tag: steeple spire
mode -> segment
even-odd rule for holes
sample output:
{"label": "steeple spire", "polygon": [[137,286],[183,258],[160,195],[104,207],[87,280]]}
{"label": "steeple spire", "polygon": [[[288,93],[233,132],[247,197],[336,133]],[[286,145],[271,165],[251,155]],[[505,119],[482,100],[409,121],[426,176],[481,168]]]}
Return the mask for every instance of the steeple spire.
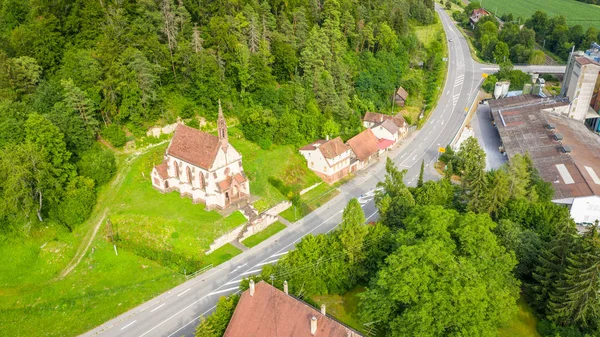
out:
{"label": "steeple spire", "polygon": [[218,135],[221,145],[222,149],[226,152],[228,147],[228,136],[226,122],[226,121],[223,114],[220,98],[218,102],[219,103],[218,118],[217,122],[218,130]]}

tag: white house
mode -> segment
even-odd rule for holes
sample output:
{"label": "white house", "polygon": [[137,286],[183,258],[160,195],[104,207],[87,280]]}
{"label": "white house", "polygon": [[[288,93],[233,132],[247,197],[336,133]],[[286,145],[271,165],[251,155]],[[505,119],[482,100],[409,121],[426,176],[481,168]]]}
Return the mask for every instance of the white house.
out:
{"label": "white house", "polygon": [[242,156],[228,142],[227,127],[219,101],[218,128],[218,137],[178,123],[170,144],[166,151],[163,162],[152,169],[151,176],[153,187],[164,193],[176,190],[183,196],[191,197],[194,202],[204,203],[208,209],[218,208],[223,209],[237,202],[247,199],[250,194],[249,183],[244,173],[242,162]]}
{"label": "white house", "polygon": [[330,184],[346,176],[349,173],[350,159],[352,151],[348,145],[344,144],[340,137],[330,140],[318,140],[299,149],[299,152],[303,155],[307,162],[309,168],[313,171],[326,182]]}
{"label": "white house", "polygon": [[395,145],[400,138],[399,129],[396,125],[392,120],[389,119],[378,125],[371,127],[371,129],[376,138],[381,142],[383,140],[388,140],[389,146]]}

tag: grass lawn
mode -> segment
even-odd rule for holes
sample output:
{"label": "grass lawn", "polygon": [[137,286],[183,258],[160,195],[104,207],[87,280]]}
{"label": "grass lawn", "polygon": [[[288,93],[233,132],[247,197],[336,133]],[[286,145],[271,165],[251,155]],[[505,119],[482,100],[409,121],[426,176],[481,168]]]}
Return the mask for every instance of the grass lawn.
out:
{"label": "grass lawn", "polygon": [[287,185],[296,185],[303,189],[321,181],[321,180],[315,173],[308,169],[304,159],[299,153],[296,148],[290,145],[285,146],[281,145],[273,145],[269,150],[265,150],[256,144],[245,139],[241,131],[236,128],[229,128],[229,141],[243,156],[243,166],[246,174],[250,181],[250,186],[251,194],[255,195],[262,198],[253,205],[259,212],[263,211],[287,199],[273,186],[268,181],[269,177],[274,177],[280,179]]}
{"label": "grass lawn", "polygon": [[498,16],[505,14],[512,13],[515,19],[521,17],[526,20],[538,10],[543,10],[551,17],[559,15],[564,15],[569,26],[580,24],[584,29],[584,31],[593,26],[598,27],[598,17],[600,17],[600,6],[585,3],[574,0],[513,0],[509,1],[503,0],[485,0],[484,3],[485,8]]}
{"label": "grass lawn", "polygon": [[211,265],[216,266],[243,252],[236,247],[229,243],[228,243],[214,251],[203,260],[204,265]]}
{"label": "grass lawn", "polygon": [[278,221],[269,226],[263,230],[249,237],[242,242],[245,246],[249,248],[253,247],[282,230],[286,228],[286,226]]}
{"label": "grass lawn", "polygon": [[130,240],[157,250],[169,250],[187,258],[199,258],[204,265],[221,263],[242,252],[229,244],[202,258],[201,253],[220,234],[244,222],[245,218],[238,212],[225,219],[217,213],[205,211],[203,205],[193,205],[190,199],[182,198],[176,193],[162,194],[152,189],[149,179],[151,165],[162,157],[165,145],[155,147],[143,155],[118,156],[119,172],[110,184],[101,188],[98,195],[98,201],[89,220],[74,229],[74,233],[68,233],[63,226],[47,223],[43,228],[32,230],[31,237],[24,239],[0,238],[0,316],[0,335],[13,336],[70,336],[82,333],[150,299],[182,282],[185,278],[182,274],[157,262],[123,249],[119,249],[119,256],[115,255],[112,244],[106,240],[106,227],[103,222],[89,249],[77,267],[62,280],[56,277],[73,257],[84,237],[98,223],[105,211],[122,240]]}
{"label": "grass lawn", "polygon": [[[63,279],[56,277],[68,265],[80,245],[106,212],[106,218],[110,219],[123,244],[131,243],[161,252],[169,251],[178,256],[200,260],[202,265],[217,265],[240,253],[240,249],[228,244],[205,257],[201,254],[216,237],[244,222],[245,218],[237,211],[225,219],[217,212],[205,210],[203,205],[193,204],[189,198],[181,198],[177,192],[162,194],[151,187],[150,174],[153,165],[161,162],[167,142],[138,154],[117,156],[118,170],[116,177],[99,191],[96,205],[88,221],[78,226],[70,233],[62,226],[48,222],[43,227],[34,229],[28,238],[0,238],[0,336],[71,336],[80,334],[136,306],[181,283],[185,278],[181,271],[171,268],[120,247],[118,257],[106,237],[107,233],[104,221],[86,254],[74,270]],[[230,128],[230,142],[244,155],[244,168],[251,181],[252,193],[262,198],[263,210],[286,198],[267,182],[270,175],[276,177],[288,184],[296,184],[304,188],[321,180],[307,169],[300,154],[291,146],[275,146],[267,151],[244,139],[239,130]]]}
{"label": "grass lawn", "polygon": [[301,196],[300,198],[302,206],[298,207],[292,206],[280,214],[280,216],[289,221],[294,222],[302,218],[339,194],[337,188],[342,182],[337,182],[334,186],[323,183]]}
{"label": "grass lawn", "polygon": [[518,310],[517,314],[511,323],[507,326],[499,329],[499,337],[541,337],[541,335],[537,332],[536,327],[538,320],[534,315],[533,311],[527,304],[523,298],[518,299]]}
{"label": "grass lawn", "polygon": [[362,333],[366,332],[363,325],[360,322],[357,314],[358,310],[359,299],[357,295],[365,291],[365,287],[357,287],[342,295],[323,295],[311,296],[310,299],[320,306],[322,304],[326,304],[326,310],[328,315],[332,316],[341,322],[354,329]]}
{"label": "grass lawn", "polygon": [[[122,249],[116,257],[112,245],[105,240],[97,238],[92,245],[94,252],[89,251],[78,266],[66,277],[60,280],[53,279],[54,274],[68,262],[61,258],[60,248],[65,246],[60,240],[49,249],[47,244],[42,250],[32,244],[22,245],[19,252],[13,252],[14,246],[7,246],[0,248],[0,253],[4,258],[21,257],[20,263],[3,265],[0,289],[0,331],[3,336],[71,336],[80,334],[165,291],[184,280],[184,276],[155,262],[140,257]],[[38,272],[38,266],[48,270],[54,270],[54,273]]]}
{"label": "grass lawn", "polygon": [[161,162],[167,143],[153,149],[132,162],[130,172],[126,175],[120,188],[113,193],[119,198],[114,198],[113,203],[110,207],[110,219],[113,224],[113,230],[118,230],[120,239],[131,241],[137,244],[151,247],[160,250],[168,250],[184,256],[197,256],[201,252],[207,250],[214,239],[219,236],[247,221],[240,212],[236,212],[224,219],[220,214],[214,211],[206,211],[203,204],[193,204],[190,198],[183,198],[176,192],[161,194],[152,187],[149,173],[153,165]]}
{"label": "grass lawn", "polygon": [[415,26],[415,33],[419,41],[427,48],[433,41],[437,40],[439,34],[443,32],[443,27],[440,19],[436,23],[429,25]]}

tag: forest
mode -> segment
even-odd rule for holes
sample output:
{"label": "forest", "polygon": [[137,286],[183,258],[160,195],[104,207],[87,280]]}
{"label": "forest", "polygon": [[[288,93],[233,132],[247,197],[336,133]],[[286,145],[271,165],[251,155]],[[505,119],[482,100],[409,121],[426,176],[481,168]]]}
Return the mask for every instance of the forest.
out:
{"label": "forest", "polygon": [[[564,15],[550,16],[541,9],[528,18],[516,17],[511,14],[504,14],[500,18],[504,24],[500,28],[500,22],[492,15],[481,18],[474,29],[475,44],[478,49],[480,57],[485,61],[497,63],[503,63],[510,62],[516,64],[545,64],[545,55],[543,51],[535,48],[535,43],[557,55],[561,60],[566,61],[573,47],[577,50],[586,50],[590,48],[591,43],[600,41],[600,31],[595,27],[590,27],[586,30],[579,24],[569,26]],[[471,2],[464,8],[464,12],[454,12],[453,16],[467,31],[472,29],[469,18],[474,9],[482,7],[479,2]],[[520,27],[523,23],[525,27]]]}
{"label": "forest", "polygon": [[[433,0],[370,1],[346,0],[282,0],[206,1],[178,0],[0,0],[0,231],[27,234],[42,222],[54,221],[70,229],[84,221],[94,205],[97,189],[110,180],[116,169],[115,157],[108,147],[121,148],[127,141],[144,136],[149,126],[174,122],[180,117],[196,128],[203,121],[216,119],[218,99],[223,102],[226,115],[237,118],[245,137],[267,150],[272,144],[304,144],[324,136],[350,138],[361,130],[361,116],[366,111],[378,111],[388,107],[391,96],[401,84],[430,108],[437,92],[436,81],[443,71],[440,38],[425,49],[411,30],[413,26],[434,23]],[[416,65],[423,60],[423,70]]]}
{"label": "forest", "polygon": [[[378,336],[497,336],[498,330],[512,320],[517,310],[517,301],[521,296],[534,309],[538,318],[537,331],[543,336],[598,336],[600,303],[597,298],[600,285],[597,281],[600,265],[600,234],[596,225],[583,235],[578,234],[567,208],[550,202],[554,192],[551,185],[540,178],[528,155],[518,155],[498,170],[485,172],[485,153],[474,138],[468,138],[456,153],[448,150],[441,159],[446,163],[445,177],[440,180],[423,182],[421,177],[416,187],[408,187],[402,182],[406,171],[398,169],[388,158],[385,180],[379,183],[380,190],[374,199],[381,215],[378,222],[365,225],[365,216],[357,199],[352,199],[343,212],[343,219],[338,228],[329,234],[305,237],[295,248],[275,265],[267,265],[255,280],[263,279],[281,288],[284,281],[288,281],[291,294],[310,303],[310,296],[317,294],[342,294],[358,286],[365,286],[366,290],[359,295],[358,315],[361,323],[375,325]],[[220,337],[235,308],[236,296],[221,299],[214,314],[202,319],[196,333],[197,337]]]}

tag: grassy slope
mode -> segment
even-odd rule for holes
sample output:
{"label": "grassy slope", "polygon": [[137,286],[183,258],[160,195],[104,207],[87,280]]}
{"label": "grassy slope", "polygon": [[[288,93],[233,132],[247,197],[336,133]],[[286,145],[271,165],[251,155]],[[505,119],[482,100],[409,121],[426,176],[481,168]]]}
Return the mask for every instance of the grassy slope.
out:
{"label": "grassy slope", "polygon": [[323,183],[309,191],[300,197],[303,207],[300,208],[292,206],[280,214],[285,219],[291,222],[294,222],[302,218],[339,194],[337,189],[338,183],[332,186],[325,183]]}
{"label": "grassy slope", "polygon": [[550,17],[562,14],[566,17],[568,26],[579,24],[584,27],[584,30],[592,26],[598,26],[598,17],[600,17],[600,7],[573,0],[513,0],[509,1],[503,0],[484,0],[484,7],[500,16],[504,14],[512,13],[515,19],[520,16],[527,20],[537,10],[544,10]]}
{"label": "grassy slope", "polygon": [[537,332],[536,327],[538,320],[534,315],[533,311],[527,304],[524,299],[520,298],[518,302],[518,312],[516,316],[513,320],[510,325],[499,329],[499,337],[541,337],[541,335]]}
{"label": "grassy slope", "polygon": [[[143,258],[121,249],[116,257],[113,246],[105,240],[106,229],[103,224],[92,244],[93,254],[89,251],[72,273],[60,281],[54,278],[68,264],[85,235],[98,221],[106,208],[110,209],[108,216],[121,237],[146,243],[157,248],[167,248],[184,255],[197,254],[208,246],[216,236],[242,223],[245,219],[238,211],[224,220],[218,213],[205,211],[203,205],[193,205],[190,199],[180,197],[177,193],[161,194],[152,188],[149,179],[150,168],[161,160],[166,144],[155,148],[138,157],[121,155],[118,159],[120,176],[99,191],[97,204],[90,219],[69,234],[62,226],[51,224],[33,231],[31,237],[19,242],[0,240],[0,316],[0,335],[21,336],[29,335],[66,336],[82,333],[184,281],[182,275],[153,261]],[[301,157],[292,146],[276,146],[266,151],[243,139],[240,132],[233,127],[230,132],[231,143],[244,155],[244,166],[251,179],[252,193],[265,199],[267,207],[285,198],[267,182],[270,175],[305,187],[320,181],[318,177],[306,169]],[[216,265],[242,252],[231,245],[226,245],[203,259],[203,263]]]}
{"label": "grassy slope", "polygon": [[287,227],[285,225],[278,221],[268,226],[268,227],[263,230],[249,237],[242,242],[245,246],[250,248],[255,246],[278,232],[282,230]]}
{"label": "grassy slope", "polygon": [[244,139],[241,131],[236,128],[229,128],[229,141],[239,152],[243,154],[243,162],[244,170],[250,181],[250,186],[251,194],[261,197],[254,205],[257,210],[262,211],[286,199],[278,190],[269,183],[269,177],[275,177],[282,180],[286,185],[300,185],[302,189],[308,187],[322,180],[307,168],[306,164],[303,158],[296,149],[292,146],[273,145],[268,151],[261,148],[256,144]]}
{"label": "grassy slope", "polygon": [[[425,26],[415,26],[415,33],[419,41],[427,48],[431,43],[437,39],[442,39],[443,57],[448,58],[448,51],[445,32],[442,25],[441,20],[438,15],[437,22],[431,25]],[[424,125],[430,114],[437,105],[442,92],[447,72],[448,63],[444,61],[444,68],[437,80],[439,89],[431,105],[425,113],[424,119],[420,121],[420,126]],[[412,111],[410,107],[415,105],[409,97],[407,111],[413,123],[417,123],[418,118],[420,111],[416,111],[413,107]]]}
{"label": "grassy slope", "polygon": [[236,212],[224,219],[220,214],[214,211],[206,211],[203,204],[193,204],[190,198],[181,198],[177,192],[161,194],[151,186],[149,173],[153,164],[159,163],[166,148],[166,144],[152,150],[132,163],[130,172],[125,178],[121,187],[113,193],[119,198],[114,198],[112,205],[108,205],[111,210],[110,218],[114,226],[118,228],[120,237],[159,249],[168,249],[187,256],[197,255],[199,251],[207,250],[210,244],[215,238],[247,221],[240,212]]}

